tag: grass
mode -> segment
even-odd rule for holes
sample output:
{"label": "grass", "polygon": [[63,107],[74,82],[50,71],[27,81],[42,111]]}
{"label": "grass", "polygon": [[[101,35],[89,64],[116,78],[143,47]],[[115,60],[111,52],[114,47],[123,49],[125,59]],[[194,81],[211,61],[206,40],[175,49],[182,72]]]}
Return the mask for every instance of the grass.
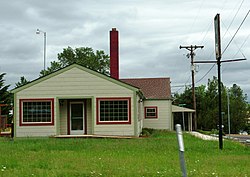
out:
{"label": "grass", "polygon": [[[143,176],[168,176],[173,177],[181,175],[177,142],[175,133],[160,131],[154,131],[152,135],[148,138],[130,139],[65,139],[43,138],[19,138],[12,141],[6,138],[0,138],[0,176],[66,176],[103,176],[107,177],[118,176],[136,177]],[[198,139],[188,134],[184,134],[185,156],[188,176],[223,176],[228,177],[232,176],[245,177],[250,176],[250,148],[235,142],[224,141],[224,150],[218,150],[218,143],[214,141],[206,141]]]}

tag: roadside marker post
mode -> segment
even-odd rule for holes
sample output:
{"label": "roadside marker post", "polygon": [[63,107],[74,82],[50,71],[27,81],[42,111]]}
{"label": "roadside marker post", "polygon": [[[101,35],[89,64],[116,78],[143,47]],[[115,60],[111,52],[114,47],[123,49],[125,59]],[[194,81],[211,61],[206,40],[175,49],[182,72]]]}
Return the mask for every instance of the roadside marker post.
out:
{"label": "roadside marker post", "polygon": [[184,147],[183,136],[181,128],[181,125],[180,124],[176,124],[176,131],[177,137],[179,148],[179,153],[180,163],[182,174],[183,177],[187,177],[186,168],[184,156]]}

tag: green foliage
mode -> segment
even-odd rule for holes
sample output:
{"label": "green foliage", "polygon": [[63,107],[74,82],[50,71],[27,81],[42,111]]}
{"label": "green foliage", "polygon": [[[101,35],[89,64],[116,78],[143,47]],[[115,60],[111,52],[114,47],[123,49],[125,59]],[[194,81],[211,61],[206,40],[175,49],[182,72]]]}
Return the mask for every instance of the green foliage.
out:
{"label": "green foliage", "polygon": [[243,130],[249,133],[247,134],[250,134],[250,123],[246,123],[248,124],[245,124],[245,126]]}
{"label": "green foliage", "polygon": [[[158,176],[181,176],[181,172],[179,162],[179,154],[176,135],[174,132],[170,132],[154,130],[151,137],[147,138],[123,139],[84,139],[78,138],[74,139],[36,138],[18,138],[13,141],[8,141],[0,137],[0,148],[1,156],[0,160],[1,176],[55,176],[95,176],[124,177],[143,176],[147,177]],[[250,169],[245,167],[250,166],[249,156],[250,152],[250,148],[237,143],[224,140],[224,150],[219,150],[217,141],[205,141],[184,133],[185,157],[188,176],[200,177],[203,176],[246,176],[250,173]]]}
{"label": "green foliage", "polygon": [[11,109],[11,103],[13,98],[12,95],[8,90],[8,89],[10,85],[5,85],[5,83],[4,76],[7,74],[3,73],[1,74],[0,75],[0,104],[5,104],[9,105],[7,106],[2,107],[1,112],[2,115],[6,115],[8,116],[9,124],[10,122],[10,118],[11,120],[9,113],[9,112]]}
{"label": "green foliage", "polygon": [[185,104],[185,107],[193,109],[191,108],[193,108],[193,104],[192,91],[191,87],[185,87],[185,91],[181,94],[176,93],[174,96],[174,101],[175,99],[174,104],[176,105]]}
{"label": "green foliage", "polygon": [[219,130],[217,129],[212,129],[211,131],[211,135],[212,134],[218,135],[219,134]]}
{"label": "green foliage", "polygon": [[233,126],[232,125],[231,130],[233,133],[237,133],[240,131],[238,130],[243,130],[246,123],[247,114],[247,110],[248,106],[246,102],[245,103],[246,98],[244,94],[243,96],[243,92],[240,87],[235,84],[233,84],[233,86],[229,89],[230,101],[230,110],[232,110],[230,116],[232,119],[231,118],[231,123]]}
{"label": "green foliage", "polygon": [[93,48],[85,47],[81,47],[73,49],[74,48],[69,47],[63,49],[63,52],[58,54],[58,61],[55,61],[51,62],[51,66],[46,69],[45,72],[43,69],[40,73],[41,76],[43,76],[53,72],[68,65],[75,63],[104,74],[109,75],[109,56],[104,53],[105,52],[101,50],[97,50],[94,52]]}
{"label": "green foliage", "polygon": [[48,70],[42,70],[40,73],[41,76],[47,75],[62,68],[63,67],[61,63],[60,62],[52,61],[51,64],[51,66],[46,69]]}
{"label": "green foliage", "polygon": [[15,83],[16,87],[15,85],[16,88],[21,86],[25,85],[30,82],[31,81],[29,81],[23,76],[21,77],[19,82]]}
{"label": "green foliage", "polygon": [[156,129],[147,128],[143,128],[142,131],[141,136],[146,137],[151,136],[155,130]]}
{"label": "green foliage", "polygon": [[[195,91],[196,95],[197,119],[197,125],[198,129],[205,130],[217,129],[218,121],[218,79],[214,76],[213,79],[209,79],[207,86],[203,85],[196,87]],[[235,84],[230,88],[225,87],[222,82],[221,84],[222,108],[222,112],[224,112],[223,116],[224,132],[228,133],[228,123],[227,94],[228,91],[229,95],[230,109],[231,129],[231,133],[237,133],[241,130],[244,130],[246,126],[246,119],[249,115],[250,110],[249,106],[246,102],[246,97],[243,93],[243,91],[240,87]],[[176,94],[174,104],[179,105],[177,104],[184,103],[189,108],[193,108],[192,99],[192,89],[188,86],[182,94]]]}
{"label": "green foliage", "polygon": [[10,85],[5,85],[4,81],[5,83],[4,76],[7,74],[3,73],[1,74],[0,75],[0,103],[5,104],[9,103],[9,94],[8,89]]}
{"label": "green foliage", "polygon": [[[213,129],[210,131],[198,130],[196,131],[205,135],[208,135],[215,134],[214,131],[216,129]],[[216,131],[218,131],[217,129]]]}

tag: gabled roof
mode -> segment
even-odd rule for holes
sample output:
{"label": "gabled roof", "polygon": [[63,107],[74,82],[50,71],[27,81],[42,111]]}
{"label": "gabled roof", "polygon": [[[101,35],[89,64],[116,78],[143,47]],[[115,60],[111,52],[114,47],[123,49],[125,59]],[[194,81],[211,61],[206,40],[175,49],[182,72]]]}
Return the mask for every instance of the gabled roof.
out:
{"label": "gabled roof", "polygon": [[72,64],[65,67],[54,72],[36,79],[22,86],[15,88],[10,92],[15,93],[30,87],[41,82],[64,72],[69,70],[73,68],[77,68],[83,71],[87,72],[96,76],[104,79],[119,85],[134,91],[139,91],[139,87],[138,89],[137,87],[123,82],[119,80],[113,78],[104,74],[98,72],[87,68],[78,64]]}
{"label": "gabled roof", "polygon": [[171,78],[135,78],[133,79],[119,79],[122,81],[136,87],[139,87],[146,99],[171,99],[170,79]]}

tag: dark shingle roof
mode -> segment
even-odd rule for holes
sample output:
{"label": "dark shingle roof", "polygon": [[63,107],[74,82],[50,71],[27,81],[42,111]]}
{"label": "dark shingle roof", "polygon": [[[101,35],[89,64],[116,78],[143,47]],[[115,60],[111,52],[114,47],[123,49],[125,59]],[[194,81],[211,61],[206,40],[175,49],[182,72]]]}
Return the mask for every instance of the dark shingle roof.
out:
{"label": "dark shingle roof", "polygon": [[136,78],[132,79],[119,79],[122,81],[133,86],[140,88],[143,94],[146,98],[147,99],[169,99],[171,98],[170,79],[171,78]]}

